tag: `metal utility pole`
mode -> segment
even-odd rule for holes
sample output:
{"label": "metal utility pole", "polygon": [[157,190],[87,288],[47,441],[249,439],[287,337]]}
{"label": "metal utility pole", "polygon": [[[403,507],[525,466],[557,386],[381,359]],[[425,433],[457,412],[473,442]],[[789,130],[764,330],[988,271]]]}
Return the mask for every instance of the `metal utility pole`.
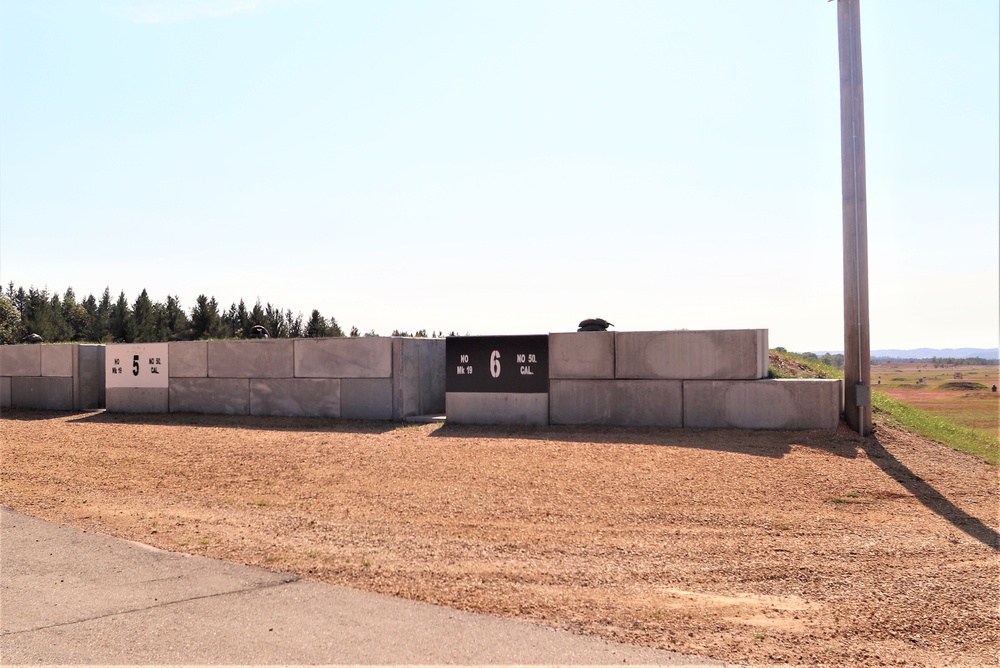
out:
{"label": "metal utility pole", "polygon": [[845,399],[844,415],[848,424],[862,436],[872,433],[868,267],[864,115],[859,0],[838,0],[838,25],[841,92],[842,183],[843,203]]}

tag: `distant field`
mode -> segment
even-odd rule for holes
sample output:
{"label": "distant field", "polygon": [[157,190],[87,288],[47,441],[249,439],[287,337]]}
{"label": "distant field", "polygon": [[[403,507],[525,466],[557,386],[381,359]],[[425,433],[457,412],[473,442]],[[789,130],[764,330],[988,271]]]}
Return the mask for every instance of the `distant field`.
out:
{"label": "distant field", "polygon": [[965,366],[936,368],[929,363],[892,363],[871,366],[872,387],[893,398],[994,438],[1000,433],[1000,392],[992,392],[990,388],[1000,383],[1000,366]]}

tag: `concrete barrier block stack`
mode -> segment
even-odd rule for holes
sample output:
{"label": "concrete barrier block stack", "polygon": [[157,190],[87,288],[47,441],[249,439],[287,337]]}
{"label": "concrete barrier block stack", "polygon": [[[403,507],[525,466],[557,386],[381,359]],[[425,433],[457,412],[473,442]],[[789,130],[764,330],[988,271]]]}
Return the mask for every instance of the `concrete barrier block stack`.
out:
{"label": "concrete barrier block stack", "polygon": [[[305,394],[287,382],[293,375],[293,340],[272,340],[193,342],[178,342],[170,344],[169,353],[170,364],[169,411],[240,415],[261,414],[265,415],[286,414],[279,409],[292,401],[291,397]],[[292,389],[293,393],[286,401],[275,401],[276,391]],[[256,389],[260,396],[254,401],[252,388]],[[253,413],[254,406],[263,412]]]}
{"label": "concrete barrier block stack", "polygon": [[585,332],[550,335],[550,421],[554,424],[585,424],[670,427],[778,429],[837,428],[842,408],[842,382],[834,380],[767,380],[769,363],[768,330],[722,330],[694,331],[680,330],[647,332]]}
{"label": "concrete barrier block stack", "polygon": [[[85,404],[83,391],[79,384],[79,346],[75,344],[41,345],[22,345],[0,346],[0,407],[54,410],[72,410],[76,408],[90,408]],[[88,394],[92,394],[94,387],[86,387]]]}
{"label": "concrete barrier block stack", "polygon": [[[31,407],[29,406],[22,406],[14,399],[14,379],[31,378],[41,377],[41,345],[9,345],[0,347],[0,407],[8,408],[13,407]],[[17,385],[21,385],[19,379]]]}
{"label": "concrete barrier block stack", "polygon": [[319,339],[190,342],[169,343],[169,399],[163,411],[274,416],[304,416],[337,418],[391,420],[434,410],[443,410],[443,340],[364,337]]}
{"label": "concrete barrier block stack", "polygon": [[549,419],[552,424],[572,425],[576,424],[677,427],[682,426],[681,381],[657,379],[651,372],[647,380],[625,379],[619,378],[617,361],[619,332],[578,332],[573,333],[554,333],[549,335],[550,357],[550,382]]}
{"label": "concrete barrier block stack", "polygon": [[339,384],[339,417],[350,419],[372,419],[393,420],[393,339],[386,337],[364,337],[358,338],[305,339],[295,341],[294,360],[294,373],[297,378],[319,378],[336,379]]}

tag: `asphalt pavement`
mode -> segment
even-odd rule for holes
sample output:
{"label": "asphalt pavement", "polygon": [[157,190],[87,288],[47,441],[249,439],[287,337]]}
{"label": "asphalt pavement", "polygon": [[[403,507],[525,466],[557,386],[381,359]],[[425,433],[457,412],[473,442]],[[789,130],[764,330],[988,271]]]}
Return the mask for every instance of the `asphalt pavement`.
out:
{"label": "asphalt pavement", "polygon": [[724,664],[666,651],[609,642],[527,622],[497,618],[300,579],[294,575],[172,552],[31,518],[0,505],[0,665],[485,665],[617,665],[719,666]]}

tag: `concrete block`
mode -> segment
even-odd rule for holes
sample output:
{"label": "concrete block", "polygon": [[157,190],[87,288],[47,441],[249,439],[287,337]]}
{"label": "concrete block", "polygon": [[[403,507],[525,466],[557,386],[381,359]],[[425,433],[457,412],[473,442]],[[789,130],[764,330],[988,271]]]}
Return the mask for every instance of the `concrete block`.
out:
{"label": "concrete block", "polygon": [[105,347],[101,345],[80,344],[77,348],[77,361],[75,365],[77,372],[74,379],[75,408],[84,410],[101,408],[105,406],[105,380],[106,366]]}
{"label": "concrete block", "polygon": [[74,354],[78,346],[71,344],[62,344],[60,345],[41,345],[37,346],[40,350],[40,361],[41,375],[49,377],[74,377]]}
{"label": "concrete block", "polygon": [[74,410],[73,377],[39,377],[11,377],[11,408],[26,408],[52,410]]}
{"label": "concrete block", "polygon": [[680,427],[683,423],[682,381],[670,380],[551,380],[549,393],[550,419],[551,424],[587,424],[633,426]]}
{"label": "concrete block", "polygon": [[20,345],[0,345],[0,376],[41,376],[41,350],[43,346],[39,344],[31,345],[24,344]]}
{"label": "concrete block", "polygon": [[807,429],[837,429],[842,411],[842,381],[821,379],[779,379],[747,381],[684,381],[684,426],[691,428],[739,428],[784,430]]}
{"label": "concrete block", "polygon": [[169,388],[145,388],[107,387],[106,392],[106,411],[114,413],[167,413],[169,408]]}
{"label": "concrete block", "polygon": [[11,377],[0,377],[0,408],[11,408]]}
{"label": "concrete block", "polygon": [[208,377],[213,378],[289,378],[293,376],[293,340],[246,340],[244,341],[218,341],[208,342]]}
{"label": "concrete block", "polygon": [[388,378],[384,379],[346,378],[341,380],[341,418],[348,419],[393,420],[393,380]]}
{"label": "concrete block", "polygon": [[337,379],[250,379],[250,415],[283,416],[341,417],[341,381]]}
{"label": "concrete block", "polygon": [[208,378],[208,352],[209,342],[205,341],[186,341],[168,343],[169,373],[169,378]]}
{"label": "concrete block", "polygon": [[701,331],[615,332],[617,379],[765,379],[768,371],[767,330],[706,330]]}
{"label": "concrete block", "polygon": [[393,419],[399,419],[416,415],[443,414],[445,409],[445,363],[446,343],[445,339],[393,338]]}
{"label": "concrete block", "polygon": [[169,387],[169,412],[185,412],[211,414],[249,415],[250,397],[250,380],[241,378],[180,378],[171,380]]}
{"label": "concrete block", "polygon": [[357,337],[353,338],[299,339],[294,341],[295,377],[346,378],[390,378],[392,374],[392,337]]}
{"label": "concrete block", "polygon": [[448,423],[465,424],[504,424],[527,425],[547,425],[549,417],[549,395],[544,393],[489,393],[467,392],[448,392],[446,396],[446,413]]}
{"label": "concrete block", "polygon": [[573,378],[594,379],[613,379],[615,375],[615,332],[579,332],[575,333],[554,333],[549,335],[549,379],[569,379]]}

